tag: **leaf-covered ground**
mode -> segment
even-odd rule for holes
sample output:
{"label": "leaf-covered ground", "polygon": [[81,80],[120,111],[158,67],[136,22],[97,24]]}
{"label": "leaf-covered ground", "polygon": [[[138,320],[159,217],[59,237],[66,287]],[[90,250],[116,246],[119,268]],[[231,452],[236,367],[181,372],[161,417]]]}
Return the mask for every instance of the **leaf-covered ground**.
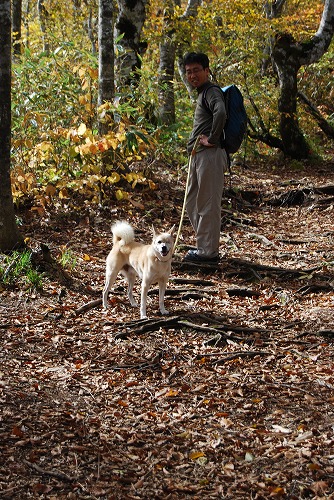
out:
{"label": "leaf-covered ground", "polygon": [[[1,420],[0,425],[0,496],[4,498],[87,499],[203,499],[334,498],[334,281],[333,164],[295,170],[265,165],[233,169],[232,186],[224,201],[220,267],[200,269],[180,263],[184,249],[175,255],[166,303],[170,316],[159,316],[155,286],[149,295],[148,320],[138,321],[138,310],[129,307],[122,278],[118,279],[107,313],[95,301],[100,298],[104,280],[104,261],[110,247],[110,222],[125,217],[134,224],[139,238],[149,242],[149,226],[168,227],[179,222],[183,198],[184,175],[173,173],[160,182],[158,191],[133,198],[132,202],[100,208],[65,199],[46,207],[44,214],[32,207],[22,212],[23,230],[38,266],[45,271],[42,291],[29,292],[24,286],[2,287],[0,301],[1,366],[0,371]],[[55,263],[64,244],[79,258],[74,271],[64,271]],[[193,232],[185,218],[180,245],[194,244]]]}

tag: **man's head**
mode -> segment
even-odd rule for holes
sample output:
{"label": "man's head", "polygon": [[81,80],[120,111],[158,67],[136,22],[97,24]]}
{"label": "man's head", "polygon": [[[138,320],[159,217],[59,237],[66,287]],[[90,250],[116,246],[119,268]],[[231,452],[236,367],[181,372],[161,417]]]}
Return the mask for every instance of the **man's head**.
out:
{"label": "man's head", "polygon": [[208,81],[210,73],[209,66],[209,59],[207,55],[203,53],[198,53],[193,52],[186,54],[183,61],[187,78],[189,82],[193,87],[197,88],[204,84],[204,83]]}

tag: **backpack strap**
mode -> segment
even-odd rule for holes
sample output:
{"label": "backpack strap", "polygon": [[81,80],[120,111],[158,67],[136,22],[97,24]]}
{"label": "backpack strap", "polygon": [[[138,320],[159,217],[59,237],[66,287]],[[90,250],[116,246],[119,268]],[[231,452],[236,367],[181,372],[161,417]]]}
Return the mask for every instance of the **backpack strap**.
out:
{"label": "backpack strap", "polygon": [[[215,84],[212,84],[208,86],[203,90],[202,102],[207,110],[210,112],[211,112],[209,106],[206,95],[207,95],[207,91],[211,88],[215,87],[219,89],[225,103],[225,109],[226,107],[226,101],[224,93],[219,85]],[[226,111],[227,113],[227,108]]]}
{"label": "backpack strap", "polygon": [[[226,115],[226,119],[228,118],[227,109],[227,105],[225,95],[222,89],[219,85],[215,84],[214,84],[207,86],[203,91],[202,102],[207,110],[211,113],[206,96],[207,92],[210,88],[215,87],[217,88],[221,91],[222,97],[225,103]],[[231,179],[231,161],[230,154],[225,150],[227,155],[228,165],[228,169]]]}

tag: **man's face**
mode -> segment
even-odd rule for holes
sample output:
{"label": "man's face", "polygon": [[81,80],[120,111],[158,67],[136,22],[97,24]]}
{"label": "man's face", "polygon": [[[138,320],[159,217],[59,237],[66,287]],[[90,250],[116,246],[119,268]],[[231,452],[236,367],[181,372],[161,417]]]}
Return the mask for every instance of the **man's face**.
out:
{"label": "man's face", "polygon": [[201,64],[197,63],[186,64],[185,69],[186,75],[189,82],[193,87],[197,88],[199,87],[208,81],[209,75],[209,68],[203,68]]}

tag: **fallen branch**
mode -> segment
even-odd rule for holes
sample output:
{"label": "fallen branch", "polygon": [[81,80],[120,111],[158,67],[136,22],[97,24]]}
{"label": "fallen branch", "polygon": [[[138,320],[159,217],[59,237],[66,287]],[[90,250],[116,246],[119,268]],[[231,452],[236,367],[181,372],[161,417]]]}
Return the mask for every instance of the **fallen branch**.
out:
{"label": "fallen branch", "polygon": [[[7,489],[3,490],[0,491],[1,497],[6,498],[15,498],[13,495],[17,493],[18,490],[25,490],[25,489],[29,484],[31,482],[29,482],[24,483],[24,484],[11,487]],[[16,497],[17,498],[18,498],[17,494]]]}
{"label": "fallen branch", "polygon": [[306,295],[310,293],[325,292],[329,292],[333,291],[333,287],[329,284],[310,284],[302,287],[297,290],[296,293],[300,293],[302,296]]}
{"label": "fallen branch", "polygon": [[172,278],[170,281],[176,284],[188,284],[198,286],[216,286],[216,283],[212,281],[204,280],[200,279],[180,278]]}
{"label": "fallen branch", "polygon": [[183,261],[173,261],[173,268],[180,270],[184,270],[191,271],[191,270],[201,272],[207,272],[205,271],[211,272],[219,269],[219,263],[215,263],[215,262],[212,263],[208,262],[198,263]]}
{"label": "fallen branch", "polygon": [[281,238],[283,239],[278,239],[279,243],[281,243],[291,245],[303,245],[308,243],[308,241],[303,240],[291,239]]}
{"label": "fallen branch", "polygon": [[317,332],[316,331],[316,335],[330,338],[334,338],[334,331],[332,330],[321,330]]}
{"label": "fallen branch", "polygon": [[[327,337],[329,338],[334,337],[334,331],[332,330],[327,330],[323,329],[325,330],[320,330],[315,332],[313,331],[304,331],[296,335],[295,339],[296,340],[292,340],[289,342],[293,342],[298,343],[298,341],[296,339],[299,339],[305,337],[309,335],[316,336],[320,336]],[[309,344],[309,342],[305,342],[305,344]],[[313,345],[315,344],[310,344]]]}
{"label": "fallen branch", "polygon": [[77,480],[77,478],[71,477],[64,473],[56,471],[52,471],[46,470],[42,468],[36,464],[30,462],[24,459],[23,458],[23,463],[36,471],[41,474],[50,476],[65,481],[72,482]]}
{"label": "fallen branch", "polygon": [[102,305],[102,298],[100,298],[89,302],[83,305],[74,311],[75,314],[78,315],[86,311],[96,307],[100,305]]}
{"label": "fallen branch", "polygon": [[314,103],[309,100],[305,93],[298,91],[298,96],[301,101],[306,105],[307,110],[310,114],[317,122],[322,131],[330,138],[334,138],[334,128],[331,124],[321,113]]}
{"label": "fallen branch", "polygon": [[[165,296],[174,296],[181,295],[180,298],[184,300],[190,298],[198,299],[207,298],[211,298],[209,294],[217,294],[217,289],[210,290],[206,290],[202,292],[197,289],[185,288],[172,288],[165,291]],[[148,295],[158,295],[159,291],[158,288],[154,288],[148,291]]]}
{"label": "fallen branch", "polygon": [[[296,277],[308,275],[320,270],[323,268],[323,265],[318,265],[308,269],[287,269],[275,266],[271,266],[258,263],[241,259],[235,258],[231,258],[227,260],[227,263],[234,267],[239,266],[240,270],[235,270],[233,275],[237,275],[240,273],[242,268],[246,269],[250,272],[260,272],[272,274],[277,274],[280,276],[289,276]],[[231,277],[232,273],[230,272],[225,274]],[[321,276],[324,278],[326,276]],[[328,276],[329,280],[331,278]]]}
{"label": "fallen branch", "polygon": [[138,363],[130,363],[118,365],[109,365],[104,367],[98,368],[94,368],[90,371],[97,372],[99,372],[109,370],[113,370],[118,371],[130,369],[135,370],[143,370],[149,368],[154,368],[158,366],[160,366],[160,362],[162,357],[162,352],[160,352],[150,360],[142,361]]}
{"label": "fallen branch", "polygon": [[[162,327],[166,328],[171,327],[176,327],[178,316],[174,317],[158,319],[139,320],[132,323],[139,326],[132,331],[120,332],[115,335],[115,339],[122,339],[127,338],[130,333],[136,334],[135,335],[159,330]],[[104,324],[115,324],[108,322]],[[124,327],[124,323],[121,325]],[[129,326],[131,327],[131,323]]]}
{"label": "fallen branch", "polygon": [[278,246],[272,241],[263,235],[255,233],[248,233],[247,236],[248,237],[255,240],[260,241],[263,245],[267,246],[271,246],[274,248],[278,249]]}
{"label": "fallen branch", "polygon": [[294,390],[299,391],[305,394],[310,395],[315,398],[320,396],[319,395],[319,394],[316,395],[307,390],[300,387],[295,386],[287,383],[279,382],[281,383],[276,383],[264,381],[259,379],[258,381],[264,384],[269,387],[273,387],[279,389],[282,387],[285,387],[291,390]]}
{"label": "fallen branch", "polygon": [[[201,324],[197,324],[191,321],[188,316],[173,316],[169,317],[164,317],[160,319],[153,319],[139,320],[127,323],[104,322],[104,326],[111,325],[116,329],[122,328],[126,328],[126,331],[116,333],[115,339],[121,339],[126,338],[131,334],[137,335],[149,332],[158,331],[161,327],[166,329],[171,328],[176,329],[187,328],[196,331],[203,331],[215,335],[218,333],[227,332],[231,331],[231,332],[247,334],[262,333],[266,333],[266,330],[259,328],[253,328],[232,324],[228,324],[219,322],[218,326],[211,327]],[[194,315],[191,319],[199,319],[208,323],[215,323],[220,320],[218,318],[200,315]],[[245,337],[234,337],[230,335],[225,335],[226,340],[227,339],[238,341],[246,341]]]}
{"label": "fallen branch", "polygon": [[[186,320],[181,320],[179,323],[180,326],[184,325],[185,327],[190,328],[196,331],[200,331],[208,333],[215,335],[219,334],[222,339],[222,333],[219,328],[214,327],[216,328],[209,327],[202,325],[198,325],[194,323],[190,322]],[[233,337],[229,335],[225,335],[224,338],[227,339],[239,341],[243,341],[246,339],[239,337]]]}
{"label": "fallen branch", "polygon": [[315,192],[318,193],[329,195],[334,195],[334,185],[326,185],[322,186],[319,186],[314,188]]}
{"label": "fallen branch", "polygon": [[243,351],[239,352],[236,352],[230,355],[228,355],[213,362],[213,364],[224,364],[225,362],[234,360],[239,358],[252,357],[259,355],[259,356],[272,355],[272,353],[264,351]]}
{"label": "fallen branch", "polygon": [[243,288],[231,288],[226,290],[227,294],[230,296],[252,297],[260,297],[262,293],[254,290]]}

